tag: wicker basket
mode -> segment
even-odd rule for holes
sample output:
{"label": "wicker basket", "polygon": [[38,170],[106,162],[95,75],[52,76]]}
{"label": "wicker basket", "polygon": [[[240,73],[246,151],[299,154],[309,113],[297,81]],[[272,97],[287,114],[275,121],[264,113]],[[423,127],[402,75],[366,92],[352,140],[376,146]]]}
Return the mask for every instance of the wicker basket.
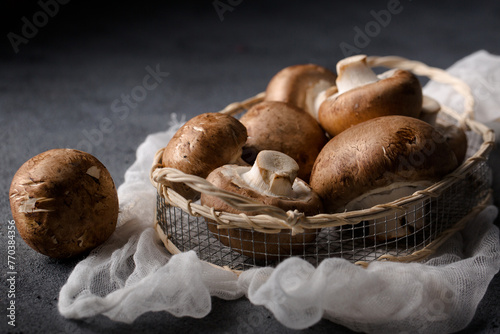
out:
{"label": "wicker basket", "polygon": [[[464,99],[464,112],[460,114],[443,105],[438,117],[458,124],[465,129],[468,139],[468,149],[465,162],[451,174],[424,190],[389,203],[374,206],[369,209],[332,214],[320,214],[308,217],[298,212],[287,212],[275,207],[264,206],[244,197],[218,189],[202,178],[186,174],[176,169],[162,167],[163,148],[156,153],[150,176],[157,191],[156,231],[171,254],[191,250],[196,251],[200,259],[236,272],[257,266],[274,265],[291,256],[299,256],[316,265],[326,258],[340,257],[365,266],[372,260],[421,261],[431,254],[454,232],[463,228],[469,217],[474,216],[491,201],[491,173],[486,161],[494,143],[494,134],[492,130],[473,119],[474,101],[469,87],[463,82],[440,69],[430,67],[422,63],[398,57],[368,57],[368,63],[373,67],[402,68],[435,81],[451,85]],[[315,239],[301,245],[298,252],[290,251],[267,257],[264,250],[260,257],[243,255],[237,245],[254,242],[253,233],[265,232],[268,236],[283,230],[291,230],[290,235],[298,233],[316,233]],[[197,191],[220,197],[237,209],[259,211],[263,214],[252,216],[216,211],[212,208],[187,200],[166,185],[166,181],[184,182]],[[264,93],[240,102],[231,104],[220,112],[236,116],[262,100]],[[405,229],[402,237],[384,238],[395,225]],[[208,231],[207,220],[213,222],[221,233]],[[263,239],[264,246],[281,246],[272,244]],[[225,238],[227,247],[218,241]],[[279,237],[277,243],[287,243]],[[241,238],[246,240],[230,240]]]}

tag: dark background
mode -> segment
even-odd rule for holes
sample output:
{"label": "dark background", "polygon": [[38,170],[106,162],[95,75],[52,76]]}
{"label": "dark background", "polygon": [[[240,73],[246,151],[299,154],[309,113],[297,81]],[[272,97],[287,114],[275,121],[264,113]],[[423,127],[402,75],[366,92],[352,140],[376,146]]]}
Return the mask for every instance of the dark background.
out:
{"label": "dark background", "polygon": [[[218,111],[231,102],[242,100],[264,90],[269,79],[279,70],[289,65],[311,62],[334,69],[337,61],[345,56],[340,46],[346,43],[369,55],[398,55],[443,68],[480,49],[500,55],[500,3],[496,1],[435,1],[401,0],[396,13],[368,39],[356,44],[357,29],[364,30],[367,24],[375,21],[373,14],[387,9],[390,1],[219,1],[229,6],[227,11],[218,14],[213,1],[138,2],[73,1],[58,5],[57,12],[44,23],[40,2],[3,1],[0,10],[1,45],[0,60],[0,191],[0,246],[2,250],[0,280],[1,333],[12,329],[5,324],[7,225],[12,218],[8,202],[8,190],[15,171],[29,158],[48,149],[64,147],[86,149],[107,166],[118,186],[122,183],[124,172],[135,159],[135,150],[148,134],[166,129],[172,113],[189,118],[199,113]],[[16,254],[17,262],[16,327],[14,332],[35,333],[162,332],[294,332],[279,324],[265,308],[251,305],[245,298],[234,301],[213,300],[213,312],[203,319],[176,318],[166,313],[147,313],[130,325],[113,322],[102,316],[81,321],[65,320],[57,311],[58,292],[79,259],[59,261],[37,254],[18,237]],[[500,278],[497,274],[470,325],[464,332],[500,332]],[[125,113],[118,114],[111,108],[115,100],[130,94],[146,75],[148,66],[168,73],[161,83]],[[15,50],[8,37],[14,34],[22,36],[26,20],[32,23],[34,19],[41,20],[36,32]],[[350,332],[328,321],[322,321],[304,332]]]}

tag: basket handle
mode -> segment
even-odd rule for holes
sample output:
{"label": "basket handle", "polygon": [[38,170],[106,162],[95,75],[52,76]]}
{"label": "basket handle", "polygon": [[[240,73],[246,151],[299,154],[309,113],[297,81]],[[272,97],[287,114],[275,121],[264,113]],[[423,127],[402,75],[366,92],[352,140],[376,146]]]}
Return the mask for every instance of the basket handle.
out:
{"label": "basket handle", "polygon": [[381,66],[391,68],[398,68],[410,71],[415,74],[421,76],[426,76],[430,79],[442,83],[447,84],[454,88],[458,93],[464,97],[464,112],[460,116],[459,121],[461,125],[465,125],[465,119],[474,119],[474,98],[470,87],[462,80],[451,75],[444,70],[439,68],[431,67],[421,62],[407,59],[402,57],[394,56],[386,56],[382,57],[376,56],[369,56],[367,59],[367,63],[372,67]]}

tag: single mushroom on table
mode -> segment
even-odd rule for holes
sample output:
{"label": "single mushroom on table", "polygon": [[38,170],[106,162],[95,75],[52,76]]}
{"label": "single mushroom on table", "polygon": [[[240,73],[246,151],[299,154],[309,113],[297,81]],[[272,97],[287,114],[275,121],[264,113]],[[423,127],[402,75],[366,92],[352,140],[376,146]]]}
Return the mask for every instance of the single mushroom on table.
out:
{"label": "single mushroom on table", "polygon": [[265,97],[265,101],[279,101],[289,103],[308,112],[313,118],[317,120],[317,113],[319,104],[315,101],[324,99],[326,92],[336,91],[335,82],[337,77],[335,73],[322,66],[314,64],[299,64],[286,67],[273,76],[267,85]]}
{"label": "single mushroom on table", "polygon": [[[321,200],[308,184],[296,177],[298,170],[298,165],[292,158],[280,152],[266,150],[259,153],[253,166],[225,165],[214,170],[207,178],[209,182],[221,189],[245,196],[263,204],[278,207],[285,211],[296,210],[306,215],[312,215],[319,214],[322,210]],[[207,220],[209,230],[225,245],[240,253],[258,260],[270,260],[291,255],[297,252],[302,252],[306,246],[315,240],[319,229],[308,229],[303,233],[292,235],[291,229],[285,229],[278,233],[266,233],[250,229],[218,227],[215,221]],[[201,193],[201,203],[216,210],[237,214],[243,213],[217,197]],[[258,211],[245,211],[246,215],[250,216],[262,214]]]}
{"label": "single mushroom on table", "polygon": [[414,117],[418,117],[422,108],[422,89],[418,78],[409,71],[398,69],[390,70],[378,75],[367,64],[365,55],[357,55],[340,60],[337,64],[337,70],[338,76],[336,82],[338,92],[328,97],[321,103],[318,113],[318,119],[321,125],[331,136],[335,136],[354,125],[376,117],[391,115],[400,115]]}
{"label": "single mushroom on table", "polygon": [[308,182],[311,170],[315,160],[322,148],[327,142],[327,138],[324,132],[312,116],[307,113],[303,110],[288,103],[275,101],[263,101],[250,108],[240,119],[241,123],[246,127],[248,135],[247,141],[244,147],[243,159],[251,165],[259,151],[270,150],[279,151],[288,155],[298,163],[299,167],[298,177]]}
{"label": "single mushroom on table", "polygon": [[[417,191],[425,189],[458,167],[456,157],[443,135],[428,123],[415,118],[404,116],[383,116],[361,123],[348,129],[331,139],[318,156],[312,172],[310,184],[323,200],[325,211],[333,213],[355,210],[369,209],[375,205],[387,203],[412,194]],[[405,222],[397,220],[387,221],[383,218],[375,221],[370,231],[372,237],[383,240],[403,236],[408,233],[406,227],[414,230],[422,227],[423,219],[419,219],[413,226],[403,226]]]}
{"label": "single mushroom on table", "polygon": [[24,163],[16,173],[12,181],[9,194],[11,210],[19,233],[23,240],[32,248],[40,253],[53,258],[69,258],[88,252],[108,239],[114,231],[117,223],[119,206],[117,192],[112,177],[104,165],[95,157],[88,153],[72,149],[52,149],[36,155]]}
{"label": "single mushroom on table", "polygon": [[[220,113],[205,113],[194,117],[185,123],[174,135],[165,148],[162,157],[162,163],[164,167],[175,168],[185,173],[194,175],[205,178],[212,170],[225,164],[238,163],[245,164],[241,158],[242,148],[246,141],[247,137],[247,132],[245,126],[232,116]],[[199,193],[183,183],[168,182],[168,186],[184,197],[193,200],[199,198]]]}

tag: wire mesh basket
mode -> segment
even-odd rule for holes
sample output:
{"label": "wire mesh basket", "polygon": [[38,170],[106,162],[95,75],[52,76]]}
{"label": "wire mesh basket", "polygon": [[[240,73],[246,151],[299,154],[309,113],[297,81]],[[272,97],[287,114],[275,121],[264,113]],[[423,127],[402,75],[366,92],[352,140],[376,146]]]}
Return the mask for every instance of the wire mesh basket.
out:
{"label": "wire mesh basket", "polygon": [[[163,148],[156,153],[150,176],[157,190],[156,229],[166,247],[172,254],[192,250],[196,252],[200,259],[236,272],[259,266],[272,266],[291,256],[301,257],[316,266],[326,258],[337,257],[346,259],[358,264],[365,265],[374,260],[385,260],[409,262],[422,260],[431,254],[451,235],[462,228],[470,217],[475,215],[491,201],[491,172],[486,161],[494,143],[494,134],[492,130],[473,119],[474,102],[469,86],[440,69],[430,67],[422,63],[398,57],[368,57],[368,63],[373,67],[379,66],[409,70],[417,75],[450,85],[464,98],[464,113],[459,113],[443,105],[437,118],[459,125],[467,131],[468,147],[465,161],[456,170],[428,188],[392,202],[374,206],[368,209],[331,214],[308,216],[296,211],[284,211],[278,208],[263,205],[241,196],[217,188],[202,178],[184,173],[176,169],[162,167]],[[166,185],[167,181],[183,182],[197,191],[219,197],[237,209],[256,211],[263,213],[258,215],[235,214],[218,211],[185,198]],[[241,102],[233,103],[220,112],[237,116],[264,99],[264,93]]]}

